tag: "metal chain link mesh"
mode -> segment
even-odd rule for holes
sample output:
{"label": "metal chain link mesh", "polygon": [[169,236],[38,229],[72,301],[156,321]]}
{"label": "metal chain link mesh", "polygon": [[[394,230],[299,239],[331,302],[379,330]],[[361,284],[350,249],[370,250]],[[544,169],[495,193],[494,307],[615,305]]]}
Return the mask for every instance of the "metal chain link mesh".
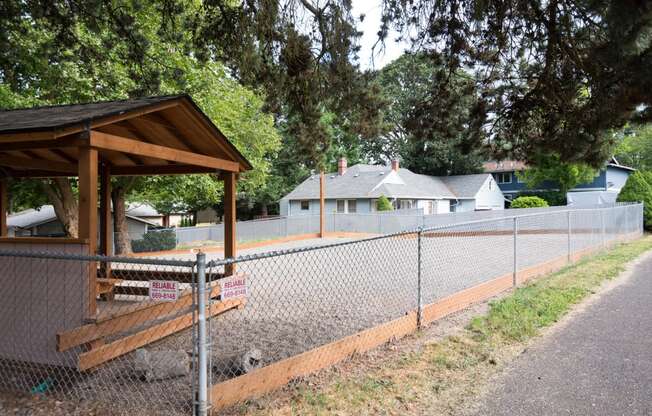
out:
{"label": "metal chain link mesh", "polygon": [[[342,339],[357,345],[374,345],[367,330],[381,326],[398,337],[415,329],[420,305],[431,305],[453,295],[502,278],[510,284],[512,275],[546,264],[560,264],[623,239],[642,235],[643,206],[639,204],[597,209],[548,211],[514,217],[491,218],[458,224],[434,226],[371,238],[244,256],[234,259],[214,259],[208,263],[208,288],[209,384],[213,385]],[[82,244],[36,244],[0,243],[0,389],[42,394],[96,404],[108,414],[191,414],[195,406],[197,386],[197,290],[197,261],[191,252],[181,260],[85,256]],[[154,281],[177,282],[175,302],[152,300]],[[246,280],[247,296],[230,296],[224,283],[236,279]],[[97,308],[93,310],[88,276],[97,276]],[[310,370],[333,363],[328,356],[316,354]],[[208,400],[215,402],[221,398],[219,387]]]}

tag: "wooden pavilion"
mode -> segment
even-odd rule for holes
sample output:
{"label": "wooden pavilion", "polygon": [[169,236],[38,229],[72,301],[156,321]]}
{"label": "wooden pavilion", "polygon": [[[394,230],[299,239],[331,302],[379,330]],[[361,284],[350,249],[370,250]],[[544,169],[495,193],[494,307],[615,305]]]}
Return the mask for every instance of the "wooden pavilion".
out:
{"label": "wooden pavilion", "polygon": [[[28,251],[56,250],[65,246],[66,252],[111,255],[112,241],[110,198],[111,176],[118,176],[216,173],[224,181],[225,215],[224,257],[235,257],[236,183],[239,173],[251,169],[251,165],[199,108],[188,95],[173,95],[114,101],[40,107],[27,109],[0,111],[0,249]],[[7,237],[7,178],[45,178],[78,176],[79,210],[79,238]],[[107,263],[99,270],[96,264],[89,263],[88,280],[84,287],[86,300],[77,325],[92,324],[98,331],[99,319],[98,297],[105,285],[112,291],[110,267]],[[67,349],[84,341],[99,339],[87,333],[85,337],[78,337],[67,343]],[[0,284],[14,276],[2,276],[3,270],[0,263]],[[56,334],[59,338],[62,332],[77,328],[56,328]],[[15,263],[7,266],[18,272]],[[232,274],[234,269],[226,269],[225,274]],[[50,356],[45,362],[58,361]],[[60,352],[64,347],[58,344],[57,348]]]}

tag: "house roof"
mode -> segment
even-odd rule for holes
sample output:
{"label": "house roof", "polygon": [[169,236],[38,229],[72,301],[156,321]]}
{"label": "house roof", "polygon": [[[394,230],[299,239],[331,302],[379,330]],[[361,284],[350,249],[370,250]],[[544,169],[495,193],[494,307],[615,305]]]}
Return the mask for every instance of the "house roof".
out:
{"label": "house roof", "polygon": [[144,203],[129,203],[126,212],[129,215],[137,217],[160,217],[164,214],[159,213],[154,207],[148,204]]}
{"label": "house roof", "polygon": [[489,173],[505,172],[516,171],[521,171],[526,168],[526,164],[522,161],[510,160],[504,160],[502,161],[488,161],[483,163],[483,168],[484,172]]}
{"label": "house roof", "polygon": [[[483,168],[484,172],[489,173],[507,172],[516,171],[521,171],[527,168],[526,162],[511,160],[504,160],[502,161],[488,161],[483,164]],[[606,165],[612,167],[629,171],[635,171],[635,169],[627,166],[622,165],[617,161],[615,157],[612,157]]]}
{"label": "house roof", "polygon": [[459,198],[474,198],[486,181],[489,175],[485,173],[486,174],[457,175],[455,176],[441,177],[441,179],[446,185]]}
{"label": "house roof", "polygon": [[[29,209],[12,214],[7,216],[7,226],[11,228],[29,228],[41,225],[56,220],[56,214],[52,205],[44,205],[37,209]],[[127,213],[126,217],[133,220],[154,226],[159,226],[157,224]]]}
{"label": "house roof", "polygon": [[[215,172],[219,170],[243,171],[252,169],[252,165],[224,135],[187,94],[171,95],[65,105],[44,106],[0,111],[0,165],[8,168],[5,174],[13,177],[34,176],[44,169],[65,176],[77,176],[78,147],[89,145],[83,135],[90,131],[99,135],[92,146],[99,149],[100,158],[112,164],[112,175],[191,173]],[[157,152],[134,152],[136,140],[151,149],[157,146]],[[161,147],[181,151],[173,157],[160,151]],[[27,161],[20,164],[17,160]]]}
{"label": "house roof", "polygon": [[44,106],[0,111],[0,133],[14,133],[26,131],[42,131],[63,128],[81,124],[85,124],[108,117],[127,113],[138,109],[184,97],[184,95],[169,95],[110,101],[104,101],[76,104]]}
{"label": "house roof", "polygon": [[[335,173],[329,173],[325,175],[325,193],[327,198],[332,199],[357,198],[377,198],[383,195],[391,198],[438,199],[452,199],[473,198],[489,175],[485,174],[473,175],[464,175],[446,178],[417,174],[405,168],[394,171],[388,166],[358,164],[351,167],[342,175]],[[319,174],[312,175],[283,198],[291,200],[319,198]]]}

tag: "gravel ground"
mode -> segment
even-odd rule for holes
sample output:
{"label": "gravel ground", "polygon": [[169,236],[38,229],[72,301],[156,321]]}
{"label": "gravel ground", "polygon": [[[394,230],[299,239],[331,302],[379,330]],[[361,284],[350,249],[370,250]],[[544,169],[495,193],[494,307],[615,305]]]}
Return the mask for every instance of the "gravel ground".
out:
{"label": "gravel ground", "polygon": [[[417,239],[412,236],[398,236],[390,238],[357,241],[350,244],[241,262],[237,265],[238,271],[246,275],[249,288],[246,308],[222,314],[210,321],[210,337],[214,367],[213,383],[235,376],[232,369],[221,365],[227,357],[256,349],[261,351],[263,364],[271,363],[404,315],[408,311],[416,308],[418,250]],[[71,370],[46,371],[33,375],[13,375],[21,379],[4,383],[27,389],[56,375],[51,390],[74,400],[111,403],[112,414],[132,414],[137,409],[146,408],[161,414],[183,414],[191,411],[191,377],[146,382],[134,369],[134,353],[129,353],[82,377]],[[509,234],[477,237],[449,237],[423,238],[421,250],[423,303],[427,304],[458,291],[509,273],[513,270],[514,239]],[[523,268],[567,254],[568,237],[561,234],[523,234],[517,239],[518,267]],[[185,330],[147,347],[151,351],[163,350],[192,351],[191,330]],[[350,241],[343,238],[299,241],[240,251],[241,255]],[[600,235],[578,234],[570,242],[573,251],[601,243]],[[175,259],[186,260],[195,258],[190,252],[186,255],[175,255]],[[210,253],[209,260],[219,258],[219,253]]]}

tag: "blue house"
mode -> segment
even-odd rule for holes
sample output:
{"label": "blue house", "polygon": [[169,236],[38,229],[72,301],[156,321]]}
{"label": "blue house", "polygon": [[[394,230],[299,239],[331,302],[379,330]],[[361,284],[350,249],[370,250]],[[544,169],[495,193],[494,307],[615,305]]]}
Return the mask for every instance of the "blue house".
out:
{"label": "blue house", "polygon": [[[621,165],[613,157],[590,183],[581,184],[568,192],[566,196],[569,205],[588,205],[610,203],[615,202],[619,192],[626,182],[629,176],[635,169]],[[527,168],[524,162],[509,160],[499,162],[495,161],[484,162],[484,169],[485,173],[491,173],[505,196],[506,201],[510,201],[517,197],[523,192],[552,191],[558,190],[557,184],[552,181],[543,182],[537,189],[529,189],[518,177],[516,173]]]}

